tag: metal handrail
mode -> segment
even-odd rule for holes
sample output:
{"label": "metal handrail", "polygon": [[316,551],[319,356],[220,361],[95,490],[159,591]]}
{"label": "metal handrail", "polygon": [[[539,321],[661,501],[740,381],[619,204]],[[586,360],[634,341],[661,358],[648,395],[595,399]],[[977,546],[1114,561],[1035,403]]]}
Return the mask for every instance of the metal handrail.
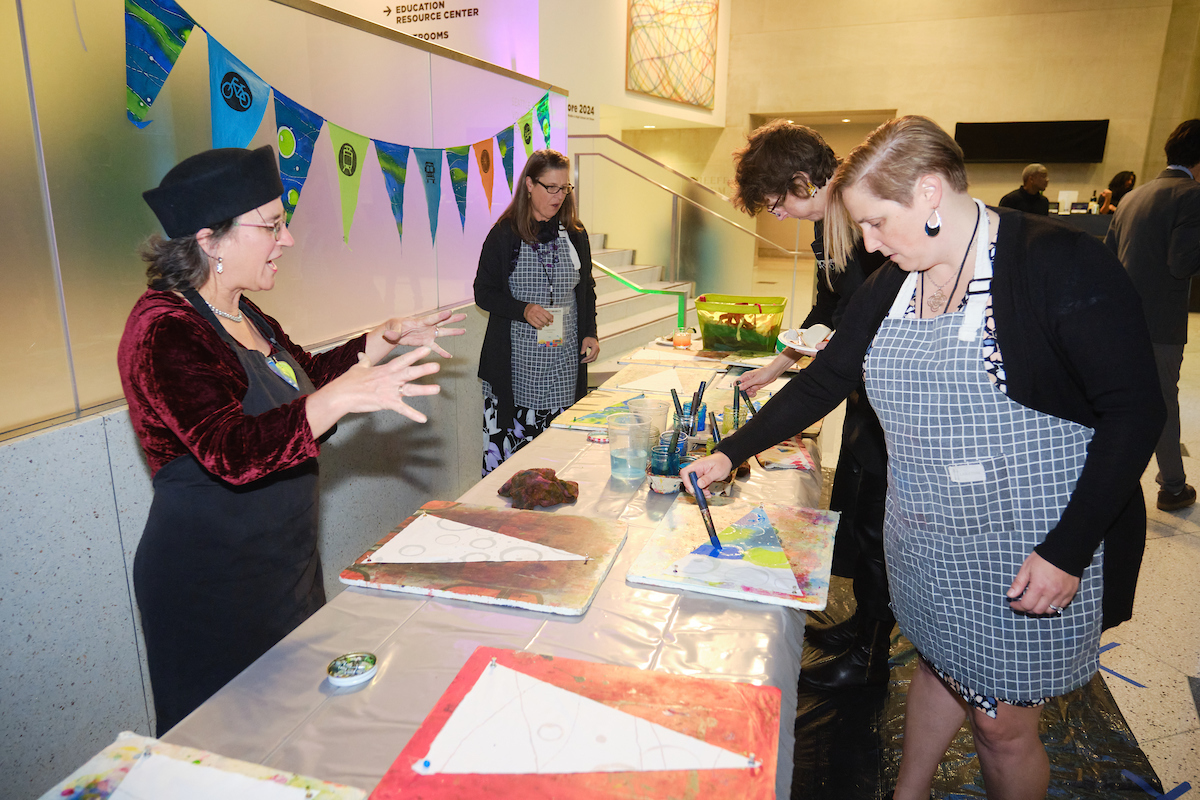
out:
{"label": "metal handrail", "polygon": [[592,262],[593,268],[597,268],[626,287],[642,294],[676,295],[678,304],[677,319],[677,327],[687,327],[686,312],[687,292],[676,290],[661,290],[644,288],[627,279],[593,259]]}
{"label": "metal handrail", "polygon": [[698,187],[714,194],[723,200],[729,201],[729,198],[714,189],[699,182],[664,163],[659,161],[628,144],[610,135],[604,134],[575,134],[568,136],[568,139],[605,139],[626,149],[637,156],[656,165],[693,184]]}
{"label": "metal handrail", "polygon": [[[606,154],[598,152],[577,152],[573,154],[577,160],[580,156],[596,156],[606,160],[618,167],[667,192],[672,195],[678,200],[682,200],[723,222],[734,227],[782,252],[786,255],[796,257],[803,254],[798,250],[789,250],[778,244],[735,222],[658,182],[617,161]],[[692,181],[696,186],[707,188],[685,176],[686,180]]]}

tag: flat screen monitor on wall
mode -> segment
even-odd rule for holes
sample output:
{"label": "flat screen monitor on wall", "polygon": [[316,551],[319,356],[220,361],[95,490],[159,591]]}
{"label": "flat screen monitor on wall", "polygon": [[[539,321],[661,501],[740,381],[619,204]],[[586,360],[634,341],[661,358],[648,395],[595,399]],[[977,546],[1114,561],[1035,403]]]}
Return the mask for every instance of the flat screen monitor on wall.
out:
{"label": "flat screen monitor on wall", "polygon": [[960,122],[956,124],[955,139],[962,149],[967,162],[1060,163],[1093,163],[1103,161],[1109,120],[1046,121],[1034,122]]}

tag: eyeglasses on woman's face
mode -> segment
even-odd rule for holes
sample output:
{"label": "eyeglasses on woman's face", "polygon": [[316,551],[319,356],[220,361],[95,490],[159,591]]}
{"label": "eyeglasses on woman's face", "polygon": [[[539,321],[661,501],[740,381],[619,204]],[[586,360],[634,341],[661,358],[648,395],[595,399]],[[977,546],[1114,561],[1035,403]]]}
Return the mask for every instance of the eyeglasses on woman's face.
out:
{"label": "eyeglasses on woman's face", "polygon": [[264,219],[263,223],[243,222],[234,223],[240,226],[262,228],[270,230],[275,241],[278,242],[287,226],[282,217],[278,219],[273,223],[267,223],[259,211],[259,217]]}
{"label": "eyeglasses on woman's face", "polygon": [[544,189],[549,195],[558,195],[559,193],[570,194],[574,188],[571,184],[559,185],[548,185],[535,178],[531,179]]}

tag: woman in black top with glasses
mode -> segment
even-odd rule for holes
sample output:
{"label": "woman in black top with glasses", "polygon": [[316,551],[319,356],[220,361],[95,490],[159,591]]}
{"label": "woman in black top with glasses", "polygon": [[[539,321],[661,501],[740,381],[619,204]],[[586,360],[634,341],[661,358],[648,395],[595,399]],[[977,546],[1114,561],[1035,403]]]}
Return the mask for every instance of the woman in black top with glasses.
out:
{"label": "woman in black top with glasses", "polygon": [[486,475],[549,426],[553,417],[587,393],[586,365],[598,358],[595,281],[592,276],[591,253],[586,231],[578,219],[565,155],[547,148],[532,153],[522,173],[513,199],[491,230],[482,248],[474,289],[476,304],[490,314],[477,374],[483,380],[485,445],[482,472]]}

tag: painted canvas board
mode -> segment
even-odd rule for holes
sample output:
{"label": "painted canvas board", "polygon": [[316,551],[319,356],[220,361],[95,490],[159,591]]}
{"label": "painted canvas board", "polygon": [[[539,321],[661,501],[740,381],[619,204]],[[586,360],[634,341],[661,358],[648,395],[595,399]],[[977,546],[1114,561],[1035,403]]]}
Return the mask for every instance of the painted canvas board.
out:
{"label": "painted canvas board", "polygon": [[624,797],[636,800],[668,797],[773,798],[781,695],[777,688],[689,677],[481,646],[471,656],[374,791],[371,799],[428,798]]}
{"label": "painted canvas board", "polygon": [[367,563],[424,563],[536,561],[585,560],[586,556],[430,514],[422,514],[367,557]]}
{"label": "painted canvas board", "polygon": [[710,370],[723,361],[724,354],[713,352],[702,353],[696,350],[679,350],[662,347],[643,347],[619,358],[617,363],[621,365],[634,364],[651,364],[687,368],[697,368]]}
{"label": "painted canvas board", "polygon": [[[835,534],[839,516],[837,512],[771,504],[755,505],[737,498],[727,503],[710,502],[710,508],[723,550],[732,551],[715,558],[698,508],[690,495],[679,495],[627,573],[627,581],[810,610],[822,610],[826,606]],[[796,583],[794,589],[780,581],[780,568],[790,571]],[[778,541],[778,550],[771,549],[770,530]],[[702,566],[696,562],[703,560],[711,562]]]}
{"label": "painted canvas board", "polygon": [[[41,800],[103,800],[147,796],[187,798],[194,796],[244,797],[276,800],[293,795],[314,800],[362,800],[368,794],[357,788],[331,783],[269,767],[225,757],[200,749],[170,744],[129,732],[121,732],[115,740],[43,796]],[[164,793],[154,787],[164,780],[168,781],[172,791]],[[140,772],[128,786],[123,785],[136,768]]]}
{"label": "painted canvas board", "polygon": [[592,391],[558,416],[551,423],[552,427],[575,430],[602,431],[607,429],[607,417],[613,414],[629,411],[629,404],[632,400],[646,397],[643,392],[602,389],[598,389]]}
{"label": "painted canvas board", "polygon": [[[339,575],[344,584],[426,596],[453,598],[484,604],[515,607],[566,615],[583,615],[611,567],[625,539],[627,526],[620,522],[541,512],[479,506],[432,500],[407,519]],[[369,557],[412,524],[423,513],[456,523],[483,529],[584,557],[583,560],[475,561],[429,563],[371,563]]]}

